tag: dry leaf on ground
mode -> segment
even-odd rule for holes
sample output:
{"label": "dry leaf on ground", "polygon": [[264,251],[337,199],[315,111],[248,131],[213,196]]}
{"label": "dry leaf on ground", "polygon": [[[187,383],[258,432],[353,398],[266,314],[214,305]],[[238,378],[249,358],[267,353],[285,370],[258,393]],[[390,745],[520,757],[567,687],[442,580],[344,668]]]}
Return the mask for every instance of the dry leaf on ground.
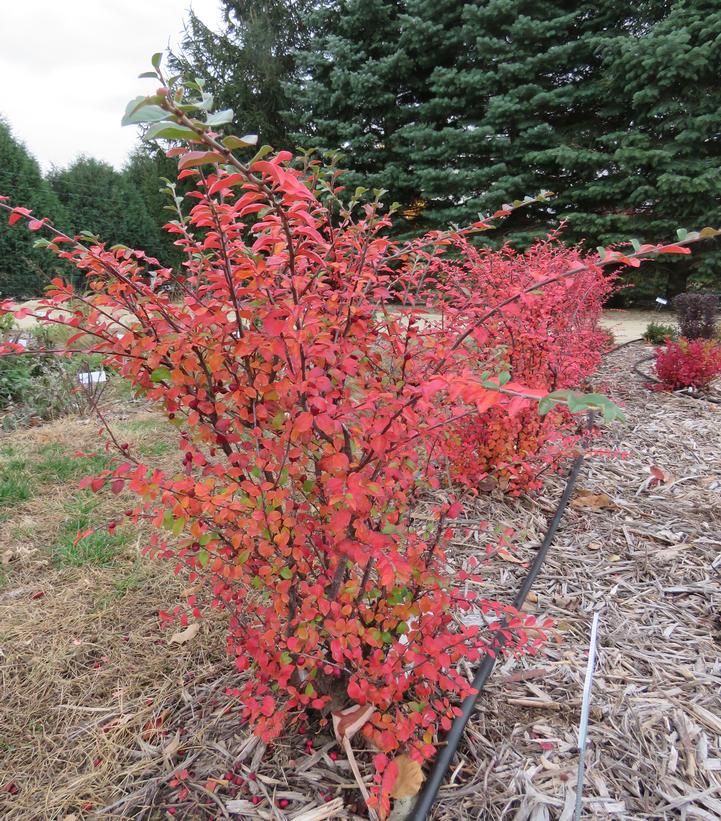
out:
{"label": "dry leaf on ground", "polygon": [[497,557],[505,561],[513,563],[522,564],[524,563],[524,560],[518,558],[512,554],[507,550],[501,547],[496,553]]}
{"label": "dry leaf on ground", "polygon": [[188,626],[185,630],[173,634],[170,639],[170,643],[174,643],[183,644],[193,639],[199,631],[200,625],[197,621]]}
{"label": "dry leaf on ground", "polygon": [[576,497],[571,502],[571,506],[578,509],[589,509],[600,510],[618,507],[607,493],[594,493],[584,489],[580,489]]}
{"label": "dry leaf on ground", "polygon": [[415,795],[420,791],[424,778],[422,770],[419,764],[408,756],[404,754],[396,757],[394,760],[398,767],[398,775],[391,791],[391,796],[395,799],[401,799],[411,797]]}

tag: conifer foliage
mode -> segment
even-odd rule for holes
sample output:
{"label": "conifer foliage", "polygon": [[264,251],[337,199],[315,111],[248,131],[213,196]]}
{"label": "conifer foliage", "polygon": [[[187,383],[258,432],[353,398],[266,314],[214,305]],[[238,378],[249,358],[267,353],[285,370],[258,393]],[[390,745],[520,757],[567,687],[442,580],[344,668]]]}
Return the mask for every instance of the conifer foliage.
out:
{"label": "conifer foliage", "polygon": [[[65,218],[65,213],[57,197],[43,177],[38,163],[13,135],[8,125],[0,119],[0,188],[14,199],[62,223]],[[51,276],[48,272],[46,255],[40,254],[34,249],[31,239],[27,234],[10,230],[4,224],[0,226],[0,297],[25,297],[38,295]]]}
{"label": "conifer foliage", "polygon": [[[632,6],[617,0],[583,2],[515,0],[469,3],[452,0],[340,0],[323,4],[312,19],[310,44],[298,57],[301,68],[296,94],[299,144],[343,151],[355,185],[364,177],[385,188],[405,207],[396,228],[437,227],[464,223],[532,191],[552,190],[556,198],[514,214],[504,228],[504,237],[515,247],[526,247],[565,221],[565,241],[583,241],[589,249],[635,236],[649,242],[673,235],[679,224],[688,228],[720,223],[721,148],[718,137],[721,112],[720,60],[721,10],[709,0],[650,0]],[[655,280],[645,272],[646,292],[655,287],[671,296],[685,290],[689,275],[700,285],[721,282],[718,243],[710,243],[691,259],[675,259],[654,267]]]}

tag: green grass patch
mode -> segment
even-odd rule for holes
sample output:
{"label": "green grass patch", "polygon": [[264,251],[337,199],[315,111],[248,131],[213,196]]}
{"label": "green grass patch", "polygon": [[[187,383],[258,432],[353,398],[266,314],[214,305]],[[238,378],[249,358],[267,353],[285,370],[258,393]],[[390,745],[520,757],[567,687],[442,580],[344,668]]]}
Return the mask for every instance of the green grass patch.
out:
{"label": "green grass patch", "polygon": [[138,448],[141,454],[146,457],[159,457],[173,450],[175,444],[157,439],[156,441],[142,445]]}
{"label": "green grass patch", "polygon": [[[65,506],[66,516],[56,542],[51,548],[54,560],[59,564],[69,566],[81,566],[89,564],[104,566],[112,564],[121,550],[127,543],[127,534],[117,531],[111,535],[103,525],[99,525],[97,516],[98,500],[84,493],[75,497]],[[90,528],[96,528],[91,532],[78,540],[79,535]]]}
{"label": "green grass patch", "polygon": [[32,472],[40,482],[44,483],[78,481],[87,475],[94,474],[108,467],[112,460],[107,454],[95,454],[91,456],[75,456],[59,443],[53,443],[41,447],[37,452],[39,459],[31,465]]}
{"label": "green grass patch", "polygon": [[0,509],[9,509],[30,499],[33,494],[33,484],[28,469],[28,464],[25,460],[17,459],[12,459],[0,465]]}
{"label": "green grass patch", "polygon": [[[4,447],[0,452],[0,511],[7,511],[37,495],[40,491],[41,486],[57,483],[76,483],[85,476],[97,473],[110,465],[111,461],[109,455],[101,454],[84,457],[75,456],[61,444],[53,443],[41,447],[25,458],[18,457],[16,448]],[[7,519],[7,513],[1,514]]]}

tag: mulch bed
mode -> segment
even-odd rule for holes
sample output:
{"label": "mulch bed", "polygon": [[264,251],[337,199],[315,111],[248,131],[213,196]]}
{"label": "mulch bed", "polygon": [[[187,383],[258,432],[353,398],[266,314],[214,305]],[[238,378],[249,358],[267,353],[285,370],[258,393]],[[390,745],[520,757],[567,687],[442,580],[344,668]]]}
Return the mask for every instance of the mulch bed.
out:
{"label": "mulch bed", "polygon": [[[604,452],[586,459],[574,498],[527,604],[528,612],[555,620],[550,640],[539,655],[501,660],[481,698],[447,783],[442,789],[432,818],[445,821],[468,819],[571,820],[575,802],[580,708],[593,612],[601,613],[583,791],[584,817],[623,819],[721,819],[721,406],[647,390],[631,367],[648,349],[636,343],[608,356],[599,386],[624,407],[628,421],[613,423],[593,445]],[[223,656],[221,625],[205,621],[200,636],[184,644],[171,643],[157,627],[157,607],[171,605],[183,585],[159,572],[99,611],[97,594],[113,584],[107,571],[84,571],[80,579],[56,570],[43,600],[30,602],[20,586],[0,592],[0,712],[0,786],[12,780],[18,792],[0,794],[0,817],[6,819],[101,819],[234,818],[310,821],[365,818],[350,766],[329,737],[317,739],[307,752],[304,738],[288,737],[269,749],[248,734],[223,691],[233,680]],[[510,601],[544,533],[565,482],[555,475],[540,498],[515,500],[492,494],[477,502],[468,522],[487,521],[516,530],[507,549],[488,566],[488,592],[503,601]],[[454,547],[453,560],[461,564],[493,537],[474,530]],[[28,578],[25,592],[38,586]]]}

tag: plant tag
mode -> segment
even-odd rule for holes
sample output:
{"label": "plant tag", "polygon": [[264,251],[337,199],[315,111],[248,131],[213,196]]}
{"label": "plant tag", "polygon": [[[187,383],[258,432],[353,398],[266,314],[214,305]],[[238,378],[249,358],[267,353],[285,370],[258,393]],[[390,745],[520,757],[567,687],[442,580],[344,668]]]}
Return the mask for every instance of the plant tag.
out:
{"label": "plant tag", "polygon": [[78,381],[82,384],[91,386],[97,384],[102,383],[107,381],[107,376],[104,370],[98,370],[100,371],[82,372],[78,373]]}
{"label": "plant tag", "polygon": [[661,305],[666,305],[668,304],[668,300],[664,298],[660,297],[657,297],[655,301]]}

